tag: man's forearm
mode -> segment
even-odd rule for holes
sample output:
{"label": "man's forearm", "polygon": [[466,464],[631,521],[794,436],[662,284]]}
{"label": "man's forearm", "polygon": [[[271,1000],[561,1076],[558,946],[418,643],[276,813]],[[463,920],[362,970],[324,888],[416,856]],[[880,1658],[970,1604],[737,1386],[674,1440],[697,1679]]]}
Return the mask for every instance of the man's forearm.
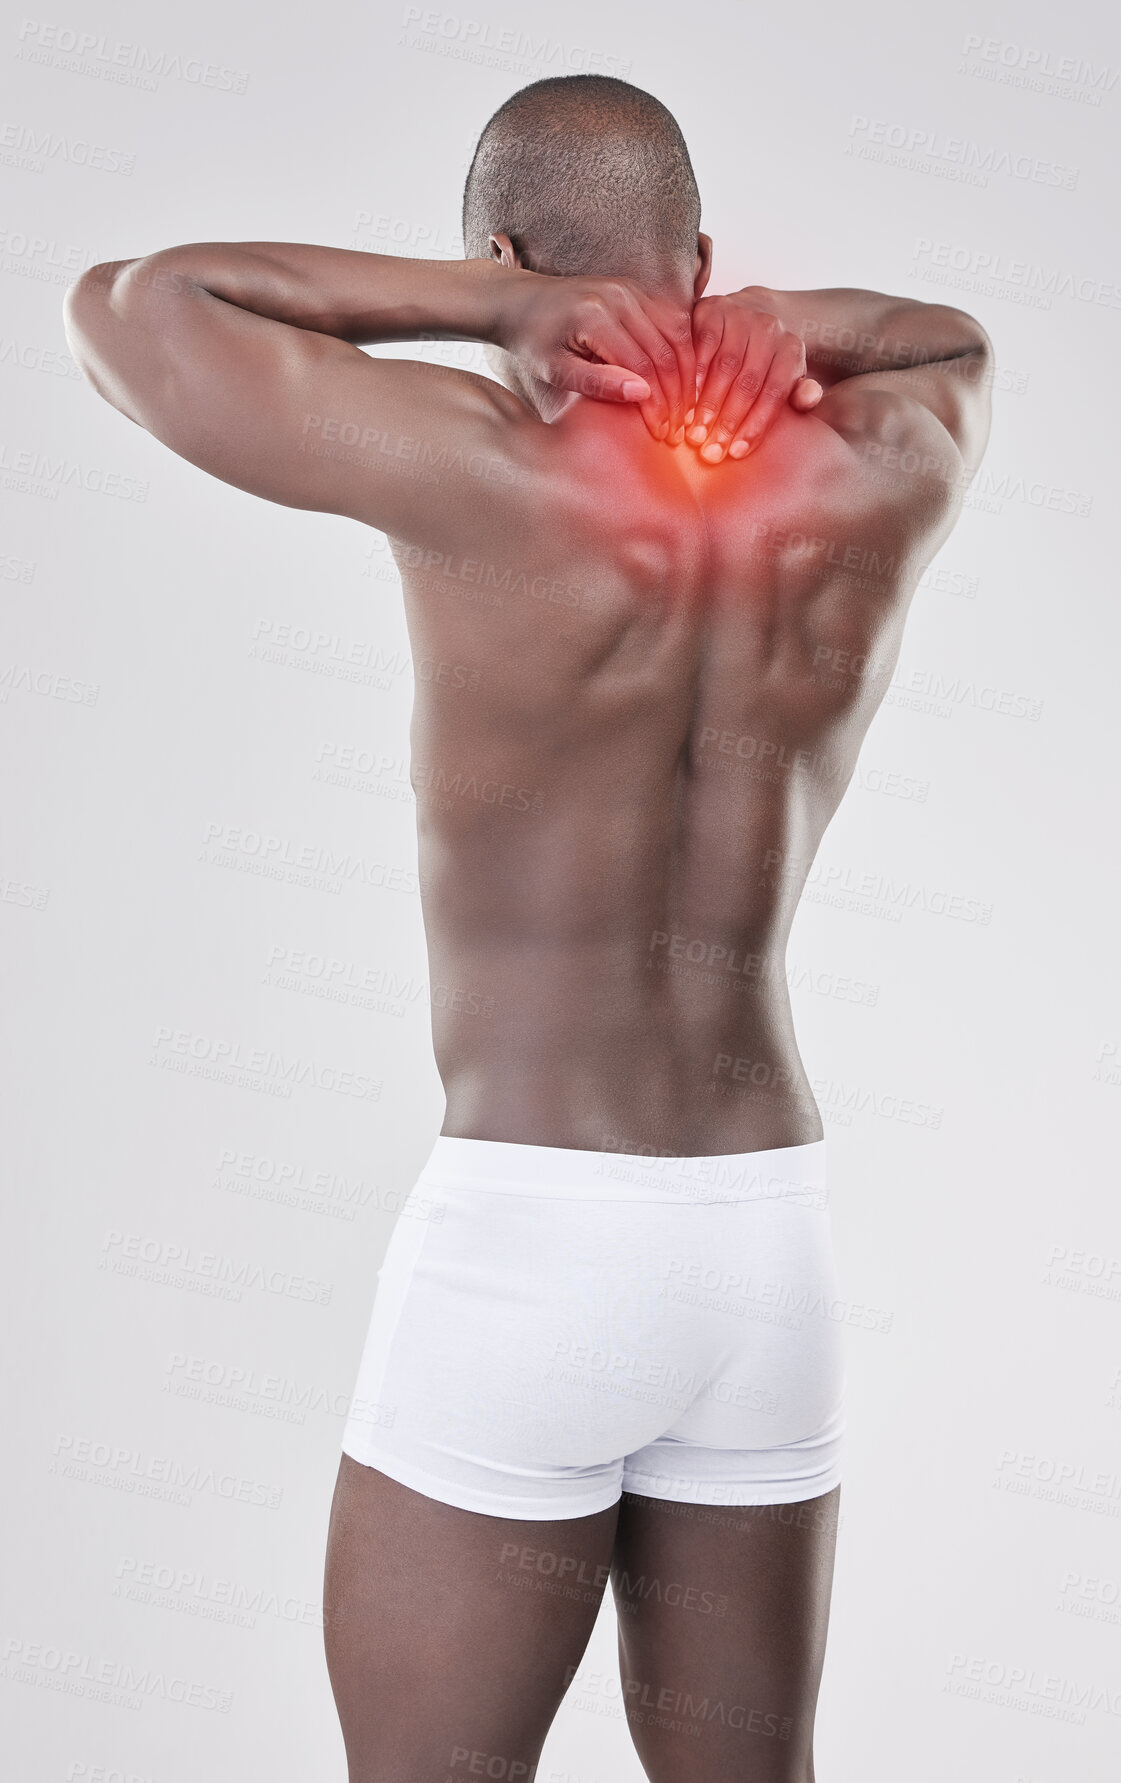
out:
{"label": "man's forearm", "polygon": [[306,244],[301,243],[189,243],[131,261],[94,267],[84,280],[92,292],[111,283],[126,298],[130,290],[170,295],[199,289],[245,310],[279,322],[362,344],[434,337],[501,343],[512,284],[521,276],[486,260],[428,261]]}
{"label": "man's forearm", "polygon": [[97,264],[66,295],[66,333],[79,364],[100,394],[133,418],[135,390],[158,384],[163,364],[180,352],[210,353],[224,306],[270,322],[358,345],[435,339],[477,341],[506,350],[532,381],[598,399],[636,404],[655,439],[682,432],[694,371],[687,310],[678,315],[669,300],[649,296],[626,280],[553,277],[493,260],[429,261],[304,244],[203,242],[185,244],[133,260]]}
{"label": "man's forearm", "polygon": [[871,372],[891,371],[952,361],[972,355],[983,356],[991,350],[984,329],[967,313],[942,305],[925,303],[867,291],[842,288],[800,292],[777,291],[754,286],[762,305],[772,309],[786,327],[800,335],[806,344],[807,372],[827,388],[847,378]]}

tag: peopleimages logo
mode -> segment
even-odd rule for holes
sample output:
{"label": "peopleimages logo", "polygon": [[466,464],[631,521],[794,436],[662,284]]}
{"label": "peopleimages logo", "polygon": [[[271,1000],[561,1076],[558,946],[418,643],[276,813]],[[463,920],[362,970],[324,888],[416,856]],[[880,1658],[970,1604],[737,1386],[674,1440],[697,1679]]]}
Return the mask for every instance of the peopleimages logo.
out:
{"label": "peopleimages logo", "polygon": [[961,180],[985,188],[991,175],[1002,175],[1046,186],[1074,190],[1078,182],[1080,169],[1022,152],[981,144],[970,138],[945,134],[937,130],[858,115],[852,116],[846,153]]}
{"label": "peopleimages logo", "polygon": [[910,275],[937,283],[946,283],[1028,306],[1049,309],[1056,296],[1115,309],[1121,308],[1121,285],[1058,267],[1049,267],[988,249],[974,249],[966,244],[936,241],[921,236],[914,247]]}
{"label": "peopleimages logo", "polygon": [[6,1678],[37,1684],[68,1694],[90,1698],[131,1709],[140,1709],[146,1699],[172,1701],[185,1706],[228,1714],[233,1698],[230,1692],[204,1682],[135,1666],[129,1661],[106,1659],[39,1641],[29,1641],[15,1637],[7,1639],[3,1651],[3,1671]]}
{"label": "peopleimages logo", "polygon": [[159,79],[179,79],[186,83],[241,95],[247,90],[249,75],[175,50],[156,50],[147,46],[111,38],[102,33],[76,30],[68,26],[25,19],[19,31],[18,59],[156,92]]}
{"label": "peopleimages logo", "polygon": [[103,1240],[99,1268],[193,1291],[224,1290],[213,1297],[239,1301],[247,1288],[280,1297],[329,1306],[335,1289],[331,1283],[297,1273],[233,1257],[176,1240],[112,1229]]}
{"label": "peopleimages logo", "polygon": [[339,893],[345,882],[356,881],[367,886],[413,894],[418,890],[418,876],[414,871],[314,844],[303,844],[293,839],[238,825],[208,824],[200,858],[206,864],[250,872],[260,876]]}
{"label": "peopleimages logo", "polygon": [[147,481],[105,469],[99,466],[85,465],[62,456],[55,458],[49,452],[0,442],[0,471],[3,475],[4,486],[56,500],[60,489],[79,487],[89,492],[113,496],[123,500],[146,502],[149,488]]}
{"label": "peopleimages logo", "polygon": [[131,176],[135,165],[135,153],[130,150],[92,142],[82,137],[73,138],[29,123],[12,122],[0,127],[0,162],[32,172],[43,172],[49,161],[59,161],[100,171]]}
{"label": "peopleimages logo", "polygon": [[1104,96],[1115,90],[1121,71],[1105,63],[1097,64],[1084,57],[1062,53],[1046,47],[1025,45],[979,34],[967,34],[963,46],[963,60],[958,69],[958,74],[990,81],[1032,93],[1100,107]]}
{"label": "peopleimages logo", "polygon": [[1121,1691],[1115,1685],[1098,1680],[1076,1680],[1057,1673],[1042,1672],[1031,1666],[1008,1664],[1001,1660],[955,1652],[948,1664],[946,1688],[963,1695],[978,1695],[1010,1707],[1025,1709],[1032,1714],[1084,1724],[1087,1712],[1098,1711],[1114,1716],[1121,1715]]}
{"label": "peopleimages logo", "polygon": [[399,44],[502,68],[539,68],[551,74],[590,73],[626,78],[631,70],[631,61],[543,34],[537,38],[531,31],[513,26],[496,25],[486,20],[411,5],[405,8]]}
{"label": "peopleimages logo", "polygon": [[244,1627],[255,1628],[259,1616],[272,1616],[284,1622],[322,1628],[323,1614],[319,1604],[293,1596],[281,1597],[274,1589],[258,1586],[252,1587],[235,1580],[210,1575],[197,1569],[128,1557],[118,1563],[112,1595],[160,1607],[174,1609],[210,1620],[233,1622]]}
{"label": "peopleimages logo", "polygon": [[151,1454],[130,1446],[65,1433],[56,1436],[48,1472],[67,1478],[189,1506],[200,1494],[261,1508],[278,1508],[283,1500],[283,1487],[228,1473],[218,1473],[210,1466],[184,1462],[175,1457]]}
{"label": "peopleimages logo", "polygon": [[279,1053],[269,1047],[253,1047],[238,1040],[164,1027],[157,1028],[153,1043],[152,1062],[159,1068],[251,1086],[257,1081],[270,1083],[273,1093],[288,1097],[293,1087],[305,1086],[372,1101],[380,1101],[382,1084],[368,1074],[318,1059]]}

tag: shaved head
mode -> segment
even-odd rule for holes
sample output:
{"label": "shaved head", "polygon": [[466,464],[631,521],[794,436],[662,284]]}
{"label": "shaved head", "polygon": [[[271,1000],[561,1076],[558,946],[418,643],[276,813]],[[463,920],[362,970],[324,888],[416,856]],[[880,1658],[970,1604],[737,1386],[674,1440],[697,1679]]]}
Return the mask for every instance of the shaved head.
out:
{"label": "shaved head", "polygon": [[463,193],[463,238],[468,258],[487,258],[491,233],[507,234],[525,266],[554,275],[600,274],[632,277],[641,282],[657,282],[672,274],[692,280],[700,218],[700,202],[691,162],[680,128],[667,108],[645,91],[610,76],[576,75],[539,80],[514,93],[491,117],[479,139]]}

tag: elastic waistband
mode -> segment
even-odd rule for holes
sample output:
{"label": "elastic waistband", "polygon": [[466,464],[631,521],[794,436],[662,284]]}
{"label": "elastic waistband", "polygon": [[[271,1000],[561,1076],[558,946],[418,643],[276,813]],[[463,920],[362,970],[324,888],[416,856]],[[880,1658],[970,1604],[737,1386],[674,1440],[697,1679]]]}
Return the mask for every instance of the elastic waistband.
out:
{"label": "elastic waistband", "polygon": [[779,1149],[695,1157],[651,1157],[633,1154],[569,1149],[439,1135],[416,1187],[435,1190],[462,1187],[538,1197],[696,1204],[761,1200],[787,1201],[824,1209],[827,1199],[824,1140]]}

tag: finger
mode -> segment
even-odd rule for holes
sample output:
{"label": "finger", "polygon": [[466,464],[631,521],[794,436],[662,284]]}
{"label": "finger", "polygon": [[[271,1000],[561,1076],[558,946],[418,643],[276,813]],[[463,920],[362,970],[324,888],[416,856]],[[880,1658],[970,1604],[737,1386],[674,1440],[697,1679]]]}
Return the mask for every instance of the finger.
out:
{"label": "finger", "polygon": [[600,316],[593,327],[586,327],[579,332],[557,368],[558,375],[550,375],[548,380],[603,401],[602,391],[609,386],[616,392],[607,400],[620,400],[622,379],[602,380],[604,368],[625,369],[633,379],[646,383],[645,396],[632,399],[639,401],[644,422],[655,439],[664,438],[668,431],[669,411],[658,377],[657,367],[645,348],[615,316]]}
{"label": "finger", "polygon": [[674,349],[676,355],[680,390],[680,407],[676,413],[676,427],[671,430],[670,443],[676,445],[683,442],[687,415],[691,418],[695,403],[695,385],[696,363],[693,339],[691,314],[687,310],[670,307],[664,310],[661,316],[662,333]]}
{"label": "finger", "polygon": [[643,368],[642,373],[632,370],[629,375],[632,380],[642,382],[645,393],[638,403],[643,422],[652,439],[659,443],[665,441],[670,429],[670,413],[666,394],[661,384],[656,365],[644,347],[637,341],[630,339],[630,345],[626,355],[626,362]]}
{"label": "finger", "polygon": [[678,354],[683,396],[683,409],[681,419],[681,436],[683,441],[686,422],[692,419],[695,406],[695,392],[696,360],[693,342],[691,316],[683,312],[675,338]]}
{"label": "finger", "polygon": [[568,356],[567,363],[555,367],[546,381],[557,388],[571,390],[592,400],[636,406],[652,438],[659,441],[665,438],[667,428],[664,416],[664,404],[654,402],[650,382],[638,376],[626,366],[608,365],[573,354]]}
{"label": "finger", "polygon": [[623,318],[626,327],[646,353],[654,366],[660,388],[666,407],[667,439],[672,440],[674,434],[683,429],[684,399],[685,393],[682,387],[677,350],[665,331],[657,314],[636,299],[628,307]]}
{"label": "finger", "polygon": [[717,418],[732,377],[741,363],[747,340],[746,322],[731,311],[726,310],[716,314],[710,322],[698,348],[698,381],[694,417],[686,436],[691,443],[699,447],[705,443],[709,428]]}
{"label": "finger", "polygon": [[694,420],[686,435],[689,442],[703,449],[723,409],[733,380],[741,371],[749,342],[749,319],[727,310],[723,316],[723,325],[719,344],[709,360],[703,383],[696,400]]}
{"label": "finger", "polygon": [[665,440],[670,430],[671,414],[669,398],[662,379],[659,361],[659,348],[664,344],[660,335],[645,319],[638,304],[629,307],[625,316],[612,318],[604,337],[614,342],[612,358],[631,368],[633,375],[644,380],[648,388],[648,395],[641,408],[642,417],[653,439]]}
{"label": "finger", "polygon": [[780,339],[757,396],[735,431],[735,435],[729,446],[729,454],[739,458],[756,447],[778,415],[787,405],[793,391],[801,381],[805,370],[805,349],[800,337],[787,334]]}
{"label": "finger", "polygon": [[578,353],[567,353],[548,381],[557,390],[575,390],[579,396],[590,396],[595,403],[644,403],[651,398],[651,386],[628,366],[606,366],[594,358],[584,358]]}
{"label": "finger", "polygon": [[720,345],[723,331],[723,313],[719,305],[713,300],[701,299],[694,307],[692,322],[692,334],[695,362],[694,393],[692,406],[695,410],[711,361]]}
{"label": "finger", "polygon": [[791,405],[802,412],[812,409],[821,400],[824,393],[823,388],[815,379],[803,376],[795,386],[790,397]]}
{"label": "finger", "polygon": [[747,345],[735,374],[730,380],[718,415],[708,426],[706,442],[701,447],[700,456],[707,464],[720,462],[763,387],[780,337],[780,327],[776,319],[755,315],[750,318]]}
{"label": "finger", "polygon": [[650,384],[626,366],[606,364],[588,360],[574,354],[570,358],[569,369],[550,381],[556,387],[570,389],[594,400],[630,403],[650,401],[651,395]]}

